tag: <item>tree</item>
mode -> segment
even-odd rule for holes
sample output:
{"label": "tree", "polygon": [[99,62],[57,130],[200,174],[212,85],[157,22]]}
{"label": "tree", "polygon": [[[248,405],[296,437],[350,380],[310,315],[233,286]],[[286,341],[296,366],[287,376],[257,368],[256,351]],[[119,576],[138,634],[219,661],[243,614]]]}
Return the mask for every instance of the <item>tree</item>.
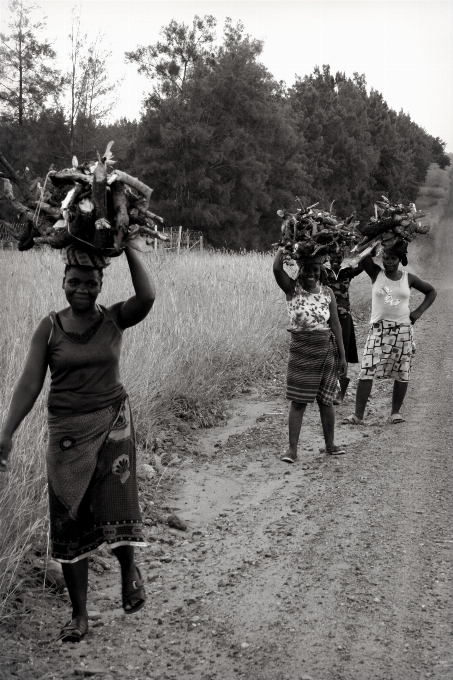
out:
{"label": "tree", "polygon": [[77,152],[85,155],[88,139],[96,126],[103,122],[113,105],[115,92],[120,81],[111,82],[109,74],[109,61],[112,52],[104,46],[105,35],[99,33],[91,43],[87,45],[87,34],[83,33],[79,14],[74,9],[69,37],[71,48],[70,56],[71,67],[67,77],[70,93],[69,117],[70,137],[70,152],[72,157],[78,143]]}
{"label": "tree", "polygon": [[11,20],[8,26],[11,31],[8,35],[0,34],[0,98],[1,108],[6,116],[22,125],[25,119],[38,115],[45,107],[50,98],[56,101],[61,90],[63,82],[59,71],[52,66],[56,54],[47,40],[40,41],[38,35],[45,26],[44,21],[34,23],[31,16],[35,6],[25,4],[24,0],[10,0],[9,5]]}
{"label": "tree", "polygon": [[[290,190],[295,186],[304,193],[307,181],[300,162],[300,150],[303,140],[297,140],[292,127],[291,111],[280,95],[280,87],[259,60],[263,44],[244,34],[242,23],[235,26],[228,20],[225,26],[222,44],[199,57],[186,71],[183,87],[169,87],[167,96],[150,96],[146,104],[146,111],[138,131],[134,166],[155,189],[156,211],[165,211],[166,217],[189,228],[204,230],[212,244],[219,246],[259,248],[270,238],[263,230],[276,227],[265,220],[273,205],[273,195],[289,200]],[[278,193],[273,187],[274,180],[279,184]]]}
{"label": "tree", "polygon": [[162,28],[160,34],[164,40],[149,46],[139,46],[134,52],[126,52],[126,61],[137,65],[138,72],[155,81],[154,96],[157,102],[163,97],[177,96],[182,93],[187,79],[191,76],[196,65],[209,56],[212,52],[215,33],[216,19],[211,15],[205,15],[202,19],[196,15],[192,23],[192,27],[172,20],[167,26]]}

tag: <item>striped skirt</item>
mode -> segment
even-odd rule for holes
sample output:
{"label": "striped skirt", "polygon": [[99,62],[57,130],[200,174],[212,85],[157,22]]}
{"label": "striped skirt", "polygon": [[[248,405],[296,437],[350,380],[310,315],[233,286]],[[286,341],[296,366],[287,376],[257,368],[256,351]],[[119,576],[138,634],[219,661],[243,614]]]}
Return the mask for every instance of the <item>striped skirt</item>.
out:
{"label": "striped skirt", "polygon": [[287,374],[286,398],[297,403],[311,403],[317,400],[325,405],[331,405],[337,389],[339,362],[337,344],[334,336],[330,330],[320,331],[291,331],[291,336]]}

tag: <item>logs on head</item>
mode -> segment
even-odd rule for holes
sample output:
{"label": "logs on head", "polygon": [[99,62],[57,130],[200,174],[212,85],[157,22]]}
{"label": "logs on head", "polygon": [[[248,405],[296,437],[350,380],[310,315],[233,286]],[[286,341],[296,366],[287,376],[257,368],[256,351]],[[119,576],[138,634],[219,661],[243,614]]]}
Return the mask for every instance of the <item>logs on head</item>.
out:
{"label": "logs on head", "polygon": [[44,243],[56,248],[61,248],[73,243],[100,251],[107,255],[119,255],[132,240],[151,237],[167,240],[166,236],[156,230],[156,221],[163,223],[163,219],[148,210],[152,190],[140,180],[120,170],[112,170],[113,162],[110,141],[103,156],[98,155],[98,161],[79,164],[75,155],[72,160],[72,167],[61,170],[51,169],[44,180],[37,178],[28,185],[26,179],[19,176],[0,154],[0,172],[5,179],[17,185],[23,198],[18,200],[11,191],[6,197],[10,209],[8,215],[4,215],[0,201],[0,217],[10,222],[19,217],[27,225],[18,247],[25,249]]}

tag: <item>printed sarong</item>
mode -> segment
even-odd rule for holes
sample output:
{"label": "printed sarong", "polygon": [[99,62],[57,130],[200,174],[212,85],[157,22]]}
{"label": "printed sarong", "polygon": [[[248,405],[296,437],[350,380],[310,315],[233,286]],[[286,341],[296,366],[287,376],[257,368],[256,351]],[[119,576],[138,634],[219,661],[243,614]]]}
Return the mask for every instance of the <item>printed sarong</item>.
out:
{"label": "printed sarong", "polygon": [[291,338],[288,361],[286,399],[300,403],[311,403],[316,399],[326,405],[331,405],[337,388],[338,370],[338,352],[336,340],[330,330],[313,331],[291,331]]}
{"label": "printed sarong", "polygon": [[399,324],[393,321],[381,320],[371,325],[367,339],[361,364],[360,379],[388,378],[403,382],[409,382],[412,358],[415,353],[415,345],[412,324]]}
{"label": "printed sarong", "polygon": [[128,398],[114,405],[91,413],[85,413],[68,416],[54,416],[49,414],[49,442],[47,459],[52,555],[59,562],[76,562],[86,557],[94,550],[105,544],[112,548],[124,545],[145,546],[138,497],[136,474],[135,438]]}

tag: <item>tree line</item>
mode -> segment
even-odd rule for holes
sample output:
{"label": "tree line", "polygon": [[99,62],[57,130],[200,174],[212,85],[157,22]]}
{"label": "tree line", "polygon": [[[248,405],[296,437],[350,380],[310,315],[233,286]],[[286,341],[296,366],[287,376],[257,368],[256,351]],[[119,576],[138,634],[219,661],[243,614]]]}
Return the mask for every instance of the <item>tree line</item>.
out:
{"label": "tree line", "polygon": [[[94,147],[102,149],[110,139],[115,140],[114,152],[121,168],[141,178],[153,189],[153,210],[164,217],[167,224],[200,230],[214,247],[266,249],[279,237],[278,208],[293,208],[295,195],[306,205],[317,202],[327,210],[335,200],[333,211],[342,217],[354,211],[363,220],[372,214],[374,201],[384,193],[391,201],[414,201],[432,161],[443,168],[450,163],[443,141],[430,135],[405,113],[392,110],[377,90],[367,91],[365,76],[355,73],[351,79],[343,73],[332,74],[329,66],[316,67],[310,75],[298,77],[292,87],[277,81],[260,60],[264,43],[246,34],[243,25],[226,21],[220,41],[216,38],[216,21],[213,16],[195,17],[191,26],[173,20],[161,32],[161,41],[125,54],[125,59],[150,79],[150,91],[145,100],[140,120],[108,122],[116,87],[108,65],[108,53],[101,36],[88,45],[78,17],[74,15],[69,39],[71,71],[63,75],[55,67],[55,54],[48,42],[37,38],[44,25],[32,23],[29,7],[21,0],[11,0],[10,34],[0,36],[0,150],[18,170],[44,176],[50,166],[67,167],[74,152],[80,161],[94,158]],[[66,107],[60,102],[66,92]]]}

